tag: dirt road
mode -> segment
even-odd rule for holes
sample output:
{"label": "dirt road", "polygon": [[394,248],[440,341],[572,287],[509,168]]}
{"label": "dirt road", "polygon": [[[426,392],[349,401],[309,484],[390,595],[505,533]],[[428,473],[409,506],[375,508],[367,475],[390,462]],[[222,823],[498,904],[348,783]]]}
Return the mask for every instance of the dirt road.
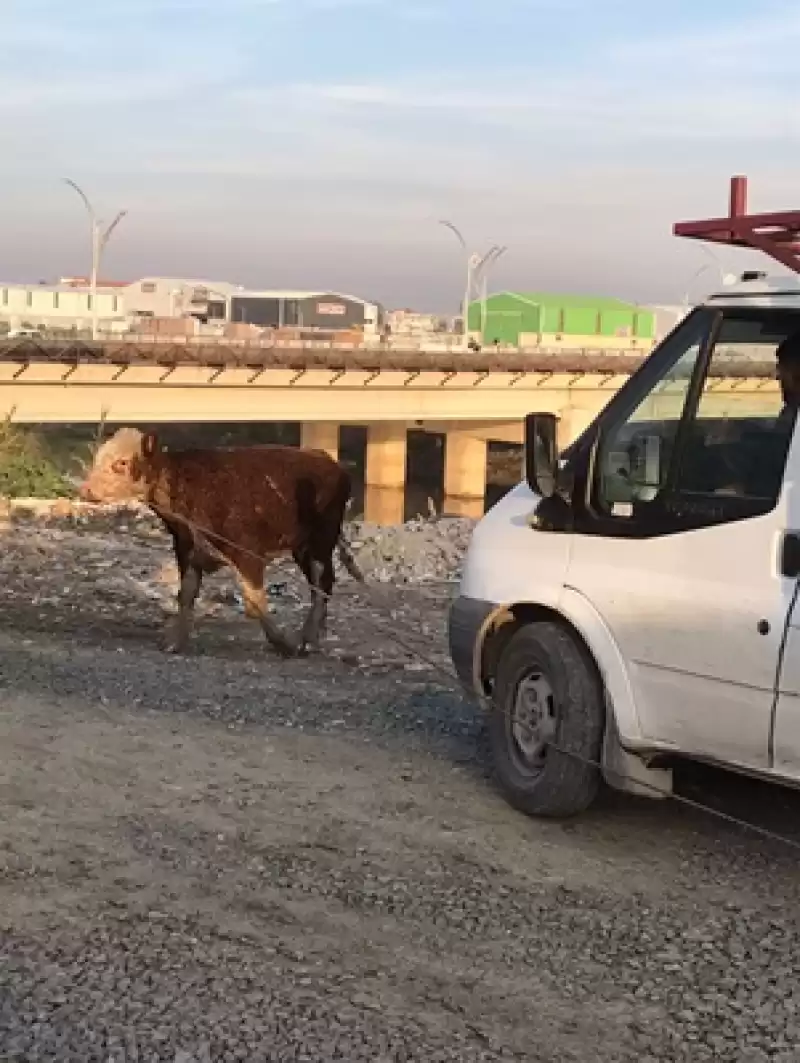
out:
{"label": "dirt road", "polygon": [[[113,564],[115,544],[84,535],[67,540],[15,534],[0,558],[0,940],[0,1060],[230,1060],[529,1060],[536,1061],[797,1060],[800,1056],[800,953],[798,949],[798,853],[681,807],[606,795],[591,815],[567,824],[530,821],[509,809],[486,776],[482,720],[440,684],[440,676],[375,631],[376,617],[345,588],[330,622],[335,639],[323,659],[281,662],[265,652],[256,627],[223,604],[201,620],[193,657],[168,659],[156,647],[163,603],[136,571]],[[800,797],[696,770],[682,780],[683,791],[800,838]],[[409,589],[397,623],[416,622],[419,643],[443,661],[443,588]],[[142,547],[141,569],[155,574],[165,557],[161,541]],[[289,593],[279,608],[292,620],[298,607]]]}

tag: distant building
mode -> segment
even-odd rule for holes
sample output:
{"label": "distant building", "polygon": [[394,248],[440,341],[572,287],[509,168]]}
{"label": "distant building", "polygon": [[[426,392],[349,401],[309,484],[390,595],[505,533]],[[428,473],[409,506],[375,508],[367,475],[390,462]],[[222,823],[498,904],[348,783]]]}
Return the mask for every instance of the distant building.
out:
{"label": "distant building", "polygon": [[392,336],[422,336],[444,332],[447,328],[447,322],[445,318],[435,314],[421,313],[408,309],[395,309],[387,313],[386,320]]}
{"label": "distant building", "polygon": [[[91,284],[91,278],[83,276],[79,277],[63,277],[59,279],[59,286],[74,288],[89,288]],[[98,278],[97,287],[109,289],[126,288],[131,283],[128,281],[124,281],[101,279]]]}
{"label": "distant building", "polygon": [[[0,327],[10,328],[29,327],[60,333],[80,333],[91,330],[94,311],[91,292],[67,285],[50,286],[41,284],[0,283]],[[127,327],[124,298],[120,291],[98,288],[96,309],[99,327],[103,332],[123,332]]]}
{"label": "distant building", "polygon": [[357,328],[367,333],[378,332],[383,318],[383,307],[352,296],[329,292],[284,290],[251,290],[229,282],[155,277],[146,277],[122,289],[126,312],[131,322],[148,318],[192,317],[205,324],[221,324],[250,325],[257,329],[290,328],[321,331],[345,331]]}
{"label": "distant building", "polygon": [[229,302],[233,293],[244,290],[239,286],[228,282],[157,277],[146,277],[126,286],[123,291],[126,313],[130,319],[143,318],[168,318],[192,316],[202,321],[216,320],[223,321],[228,319]]}
{"label": "distant building", "polygon": [[[200,327],[236,327],[256,336],[262,329],[290,329],[327,335],[338,332],[361,332],[365,337],[378,336],[386,318],[382,306],[356,297],[328,291],[250,290],[230,282],[147,276],[134,282],[98,282],[96,298],[100,333],[133,331],[178,335],[194,335]],[[49,331],[81,333],[92,328],[92,294],[88,277],[67,277],[57,286],[9,284],[0,286],[0,329],[29,325]]]}
{"label": "distant building", "polygon": [[649,304],[647,309],[653,312],[655,320],[655,340],[661,340],[676,327],[690,311],[691,307],[687,305]]}
{"label": "distant building", "polygon": [[253,325],[259,328],[282,329],[287,328],[325,332],[359,330],[372,335],[379,334],[386,314],[380,304],[369,302],[354,296],[324,291],[269,290],[265,291],[238,290],[231,294],[229,302],[229,319],[232,323]]}
{"label": "distant building", "polygon": [[654,314],[646,308],[616,299],[534,292],[500,292],[470,304],[468,318],[469,333],[486,344],[497,343],[518,347],[550,346],[577,347],[620,347],[651,348],[654,336]]}

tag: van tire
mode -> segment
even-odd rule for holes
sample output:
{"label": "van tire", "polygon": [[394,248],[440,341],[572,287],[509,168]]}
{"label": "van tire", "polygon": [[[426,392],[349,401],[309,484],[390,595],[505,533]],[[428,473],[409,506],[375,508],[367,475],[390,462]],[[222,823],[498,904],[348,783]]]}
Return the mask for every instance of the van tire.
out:
{"label": "van tire", "polygon": [[[525,624],[509,639],[500,656],[492,698],[489,731],[495,774],[511,805],[527,814],[544,817],[568,817],[581,813],[593,803],[600,785],[599,764],[605,723],[604,689],[593,659],[583,643],[567,627],[548,621]],[[532,719],[537,732],[525,726]],[[547,745],[547,734],[554,745]]]}

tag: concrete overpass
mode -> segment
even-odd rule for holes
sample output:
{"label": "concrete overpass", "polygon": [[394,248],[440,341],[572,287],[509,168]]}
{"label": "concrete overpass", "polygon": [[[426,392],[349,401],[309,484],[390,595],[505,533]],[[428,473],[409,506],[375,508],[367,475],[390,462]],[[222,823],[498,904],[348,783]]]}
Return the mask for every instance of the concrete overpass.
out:
{"label": "concrete overpass", "polygon": [[[19,423],[51,423],[300,422],[303,444],[338,454],[338,429],[341,424],[367,425],[366,484],[395,491],[406,483],[406,432],[411,427],[445,434],[445,493],[450,499],[484,499],[487,440],[522,443],[522,419],[531,410],[551,411],[560,417],[562,446],[580,433],[644,359],[633,351],[544,349],[424,352],[419,350],[340,348],[327,344],[295,345],[106,342],[98,343],[0,342],[0,417]],[[714,405],[719,416],[732,406],[766,407],[775,388],[774,367],[750,361],[726,365],[725,376],[713,380]]]}

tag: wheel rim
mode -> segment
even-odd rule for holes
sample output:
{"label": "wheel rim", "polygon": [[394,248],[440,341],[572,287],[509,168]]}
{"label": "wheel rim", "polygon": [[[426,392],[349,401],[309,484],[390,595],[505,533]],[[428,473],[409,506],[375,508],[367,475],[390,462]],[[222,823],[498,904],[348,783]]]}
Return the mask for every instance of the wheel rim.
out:
{"label": "wheel rim", "polygon": [[557,721],[555,697],[551,684],[544,674],[538,671],[529,673],[518,684],[510,725],[510,735],[516,759],[527,773],[536,774],[543,769],[549,744],[555,739]]}

